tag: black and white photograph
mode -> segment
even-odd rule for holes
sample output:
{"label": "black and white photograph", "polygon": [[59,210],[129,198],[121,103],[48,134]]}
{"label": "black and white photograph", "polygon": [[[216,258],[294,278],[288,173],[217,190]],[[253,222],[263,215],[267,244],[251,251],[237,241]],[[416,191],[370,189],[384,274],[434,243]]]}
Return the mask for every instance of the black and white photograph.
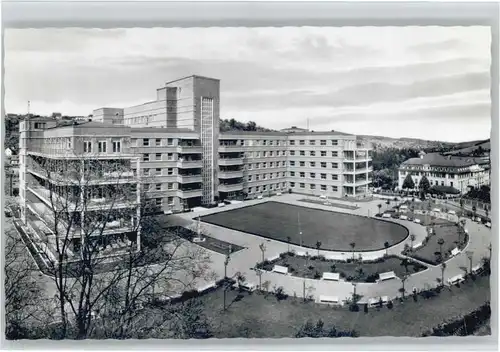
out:
{"label": "black and white photograph", "polygon": [[492,172],[491,123],[492,109],[492,29],[482,25],[340,26],[97,28],[4,28],[3,230],[5,339],[14,340],[232,339],[327,338],[419,337],[492,336],[490,264],[496,253],[492,241]]}

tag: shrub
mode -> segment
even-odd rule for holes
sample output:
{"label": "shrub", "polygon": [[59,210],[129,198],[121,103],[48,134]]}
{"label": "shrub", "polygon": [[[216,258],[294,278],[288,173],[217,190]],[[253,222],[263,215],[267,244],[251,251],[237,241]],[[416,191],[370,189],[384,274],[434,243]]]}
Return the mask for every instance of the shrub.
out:
{"label": "shrub", "polygon": [[314,274],[314,279],[320,279],[322,276],[317,270]]}
{"label": "shrub", "polygon": [[184,300],[186,300],[198,297],[201,294],[198,291],[193,289],[193,290],[186,291],[182,293],[181,299]]}
{"label": "shrub", "polygon": [[344,272],[340,272],[339,274],[340,278],[345,278],[346,276]]}
{"label": "shrub", "polygon": [[294,257],[295,256],[295,252],[293,251],[289,251],[291,252],[287,252],[287,255],[291,257]]}
{"label": "shrub", "polygon": [[393,307],[393,303],[394,302],[390,301],[387,303],[387,308],[390,309],[394,308]]}
{"label": "shrub", "polygon": [[286,253],[280,253],[279,256],[282,260],[283,259],[286,257]]}
{"label": "shrub", "polygon": [[309,270],[313,270],[315,267],[313,265],[309,265],[308,268]]}
{"label": "shrub", "polygon": [[274,293],[278,301],[285,300],[288,296],[286,293],[285,295],[284,288],[281,286],[274,288]]}
{"label": "shrub", "polygon": [[372,274],[368,276],[367,276],[365,280],[365,282],[369,283],[373,283],[377,281],[379,277],[379,275],[377,274]]}

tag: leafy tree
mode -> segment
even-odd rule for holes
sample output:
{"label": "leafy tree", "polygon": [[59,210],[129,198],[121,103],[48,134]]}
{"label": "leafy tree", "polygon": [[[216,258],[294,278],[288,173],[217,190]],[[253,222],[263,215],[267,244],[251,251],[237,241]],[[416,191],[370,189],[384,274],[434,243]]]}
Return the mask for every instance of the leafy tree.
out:
{"label": "leafy tree", "polygon": [[320,319],[315,324],[309,319],[298,331],[295,336],[297,338],[309,337],[310,338],[323,338],[327,337],[331,338],[346,337],[358,337],[359,333],[355,330],[343,331],[338,330],[334,327],[329,328],[331,329],[326,329],[323,321]]}
{"label": "leafy tree", "polygon": [[403,183],[402,188],[407,190],[416,188],[415,187],[415,185],[410,173],[405,178]]}
{"label": "leafy tree", "polygon": [[419,189],[424,195],[427,194],[431,186],[430,187],[430,183],[426,176],[424,174],[421,179],[419,183]]}
{"label": "leafy tree", "polygon": [[354,251],[356,244],[355,242],[351,242],[350,245],[350,246],[352,249],[352,258],[354,261]]}
{"label": "leafy tree", "polygon": [[381,212],[382,204],[378,203],[380,204],[377,204],[378,210],[378,214],[382,213]]}
{"label": "leafy tree", "polygon": [[384,244],[384,246],[386,250],[385,256],[386,255],[387,257],[388,253],[388,249],[390,245],[389,242],[386,241]]}
{"label": "leafy tree", "polygon": [[316,243],[316,247],[318,251],[318,257],[320,254],[320,248],[322,244],[320,241],[317,241]]}
{"label": "leafy tree", "polygon": [[445,242],[443,238],[439,238],[437,242],[440,247],[440,252],[441,258],[443,257],[443,253],[442,248]]}

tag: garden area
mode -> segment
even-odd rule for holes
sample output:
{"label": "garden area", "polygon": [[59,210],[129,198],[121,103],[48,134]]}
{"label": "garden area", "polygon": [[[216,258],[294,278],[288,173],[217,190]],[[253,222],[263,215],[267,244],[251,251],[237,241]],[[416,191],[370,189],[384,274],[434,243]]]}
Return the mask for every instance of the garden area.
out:
{"label": "garden area", "polygon": [[432,265],[437,265],[451,257],[451,251],[456,248],[462,250],[468,244],[468,235],[462,230],[461,226],[450,222],[440,222],[432,227],[433,233],[428,235],[424,241],[422,246],[412,251],[408,251],[406,254],[411,257]]}
{"label": "garden area", "polygon": [[323,273],[326,272],[338,273],[341,279],[346,281],[361,282],[374,282],[379,278],[379,274],[392,271],[400,278],[407,274],[412,274],[426,269],[427,267],[417,262],[393,256],[389,256],[373,261],[366,261],[350,260],[346,261],[328,260],[323,257],[313,256],[314,257],[297,256],[292,252],[287,253],[282,253],[279,258],[274,261],[266,261],[258,264],[258,267],[269,272],[273,269],[274,265],[278,265],[287,267],[291,275],[313,279],[321,279]]}
{"label": "garden area", "polygon": [[404,226],[391,222],[371,218],[325,210],[320,210],[277,202],[271,201],[241,208],[217,213],[201,217],[201,221],[215,225],[271,239],[312,248],[317,249],[319,244],[319,249],[342,251],[370,251],[383,249],[385,241],[391,246],[401,242],[408,236],[408,231]]}
{"label": "garden area", "polygon": [[[223,309],[224,289],[219,288],[209,293],[190,300],[199,302],[199,310],[193,322],[206,327],[213,338],[274,338],[299,337],[309,321],[315,326],[322,325],[326,331],[334,328],[339,332],[355,332],[355,336],[365,337],[372,336],[404,336],[419,337],[446,321],[455,320],[475,310],[490,299],[489,276],[480,276],[473,280],[469,280],[457,287],[442,289],[438,292],[417,294],[415,298],[409,295],[403,303],[396,300],[393,305],[379,308],[362,308],[354,312],[345,307],[333,307],[304,300],[300,297],[277,297],[271,293],[241,292],[237,289],[226,291],[226,309]],[[151,325],[157,318],[161,321],[162,308],[150,307],[145,312]],[[169,332],[160,330],[154,338],[164,338],[169,336]]]}

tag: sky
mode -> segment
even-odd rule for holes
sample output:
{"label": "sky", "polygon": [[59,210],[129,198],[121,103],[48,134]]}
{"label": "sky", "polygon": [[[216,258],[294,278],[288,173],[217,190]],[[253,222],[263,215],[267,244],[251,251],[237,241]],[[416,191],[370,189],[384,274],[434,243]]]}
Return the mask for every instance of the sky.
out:
{"label": "sky", "polygon": [[168,81],[194,74],[221,79],[221,118],[232,118],[245,122],[251,120],[264,127],[278,129],[291,126],[306,127],[316,131],[333,130],[351,133],[448,141],[463,141],[490,138],[490,92],[491,38],[489,27],[336,27],[220,28],[42,29],[6,29],[4,38],[5,96],[5,112],[10,113],[26,113],[29,100],[31,113],[44,115],[59,112],[68,115],[86,116],[99,107],[127,107],[156,99],[156,89]]}

